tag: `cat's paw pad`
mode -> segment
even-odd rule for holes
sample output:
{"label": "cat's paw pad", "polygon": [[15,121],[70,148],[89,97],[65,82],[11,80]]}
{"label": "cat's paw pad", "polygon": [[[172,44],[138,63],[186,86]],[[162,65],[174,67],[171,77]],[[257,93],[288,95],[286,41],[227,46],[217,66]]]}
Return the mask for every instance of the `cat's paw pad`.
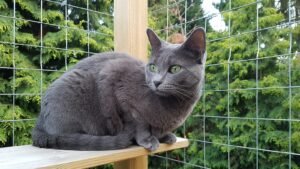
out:
{"label": "cat's paw pad", "polygon": [[170,133],[166,135],[160,139],[160,142],[163,143],[170,144],[174,144],[177,140],[176,136],[174,135],[176,134]]}
{"label": "cat's paw pad", "polygon": [[143,141],[139,141],[138,144],[142,146],[146,149],[150,151],[155,151],[159,146],[159,142],[157,138],[153,136],[151,136],[147,138],[142,140]]}

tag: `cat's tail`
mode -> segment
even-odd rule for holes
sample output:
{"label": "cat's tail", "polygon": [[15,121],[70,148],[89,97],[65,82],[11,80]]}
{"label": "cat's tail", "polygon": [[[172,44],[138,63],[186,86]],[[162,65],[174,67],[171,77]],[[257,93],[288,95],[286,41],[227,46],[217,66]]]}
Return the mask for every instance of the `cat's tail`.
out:
{"label": "cat's tail", "polygon": [[49,134],[42,130],[35,128],[32,133],[33,145],[38,147],[45,148],[52,148],[70,150],[109,150],[120,149],[125,148],[132,144],[133,134],[131,133],[127,134],[125,133],[121,133],[115,136],[98,136],[83,134],[73,134],[55,135]]}

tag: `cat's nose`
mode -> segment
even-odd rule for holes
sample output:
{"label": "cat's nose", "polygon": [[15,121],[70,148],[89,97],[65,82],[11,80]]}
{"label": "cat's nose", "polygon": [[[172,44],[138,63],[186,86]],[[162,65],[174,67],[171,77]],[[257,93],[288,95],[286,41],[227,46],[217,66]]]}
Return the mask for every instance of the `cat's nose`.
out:
{"label": "cat's nose", "polygon": [[153,81],[154,84],[156,88],[163,82],[160,81]]}

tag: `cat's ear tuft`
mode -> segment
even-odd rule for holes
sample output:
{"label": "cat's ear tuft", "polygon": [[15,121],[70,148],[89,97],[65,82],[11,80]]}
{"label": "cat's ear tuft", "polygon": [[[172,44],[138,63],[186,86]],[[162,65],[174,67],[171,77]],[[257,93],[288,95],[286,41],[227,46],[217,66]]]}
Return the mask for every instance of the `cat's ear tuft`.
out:
{"label": "cat's ear tuft", "polygon": [[204,54],[206,49],[206,37],[205,32],[203,28],[196,28],[191,34],[188,38],[183,44],[182,47],[186,50],[190,51],[194,53],[198,56],[203,57]]}
{"label": "cat's ear tuft", "polygon": [[152,30],[148,28],[146,32],[147,32],[147,34],[149,41],[151,45],[152,51],[157,51],[161,48],[162,44],[162,42],[159,38]]}

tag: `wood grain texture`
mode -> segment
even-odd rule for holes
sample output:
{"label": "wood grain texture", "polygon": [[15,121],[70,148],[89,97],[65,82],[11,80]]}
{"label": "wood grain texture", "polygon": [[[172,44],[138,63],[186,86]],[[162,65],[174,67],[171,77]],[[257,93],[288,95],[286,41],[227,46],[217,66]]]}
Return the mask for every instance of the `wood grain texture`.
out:
{"label": "wood grain texture", "polygon": [[148,169],[148,156],[146,155],[142,156],[141,156],[134,158],[130,159],[117,162],[114,165],[114,169]]}
{"label": "wood grain texture", "polygon": [[[30,145],[21,146],[2,148],[0,150],[0,169],[16,169],[20,168],[24,169],[31,168],[75,168],[85,168],[92,167],[115,162],[149,155],[152,152],[146,151],[143,147],[135,146],[125,149],[109,151],[76,151],[64,150],[46,149],[34,147]],[[160,144],[158,150],[152,153],[163,152],[176,149],[187,147],[189,143],[187,139],[178,138],[177,142],[171,145],[164,144]]]}
{"label": "wood grain texture", "polygon": [[147,9],[148,4],[147,0],[115,0],[114,3],[114,45],[115,51],[120,52],[124,52],[128,54],[145,62],[147,61],[147,42],[148,44],[146,32],[148,20],[147,19],[147,13],[148,7]]}

